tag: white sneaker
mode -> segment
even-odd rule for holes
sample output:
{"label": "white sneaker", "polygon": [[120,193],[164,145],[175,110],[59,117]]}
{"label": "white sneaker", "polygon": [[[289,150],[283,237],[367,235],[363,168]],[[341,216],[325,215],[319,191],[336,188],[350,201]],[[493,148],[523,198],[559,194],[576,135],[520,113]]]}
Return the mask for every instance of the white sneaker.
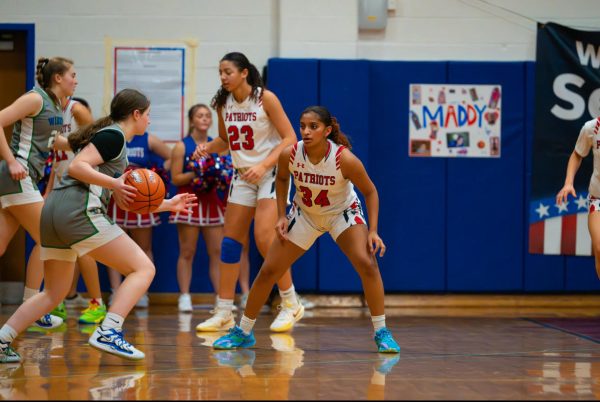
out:
{"label": "white sneaker", "polygon": [[88,305],[91,299],[87,299],[83,297],[82,297],[80,293],[76,293],[75,297],[71,299],[66,298],[64,301],[66,307],[88,307]]}
{"label": "white sneaker", "polygon": [[130,360],[140,360],[144,358],[145,354],[126,341],[123,337],[122,329],[113,329],[103,330],[99,325],[89,338],[88,343],[95,348]]}
{"label": "white sneaker", "polygon": [[189,293],[185,293],[180,295],[178,301],[178,310],[181,312],[188,312],[192,313],[193,309],[191,301],[191,297]]}
{"label": "white sneaker", "polygon": [[270,327],[271,331],[276,332],[284,332],[289,330],[293,328],[294,324],[300,320],[304,315],[304,306],[298,300],[298,306],[295,308],[290,304],[284,302],[278,306],[279,312],[276,318],[273,322]]}
{"label": "white sneaker", "polygon": [[229,329],[235,326],[235,322],[233,314],[227,310],[221,310],[217,309],[214,315],[210,318],[202,322],[196,326],[196,331],[207,332],[211,332],[224,331]]}
{"label": "white sneaker", "polygon": [[149,306],[149,298],[146,292],[138,301],[136,304],[136,307],[139,308],[148,308]]}
{"label": "white sneaker", "polygon": [[60,317],[54,315],[48,314],[46,314],[39,319],[35,321],[35,325],[41,328],[47,329],[51,329],[59,327],[63,323],[63,319]]}

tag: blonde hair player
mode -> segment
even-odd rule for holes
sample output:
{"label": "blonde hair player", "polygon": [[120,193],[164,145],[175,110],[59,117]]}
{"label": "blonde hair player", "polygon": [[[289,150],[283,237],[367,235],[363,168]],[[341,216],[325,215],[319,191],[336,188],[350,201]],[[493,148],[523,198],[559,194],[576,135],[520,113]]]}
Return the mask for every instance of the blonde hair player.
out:
{"label": "blonde hair player", "polygon": [[[265,89],[258,71],[242,53],[234,52],[225,55],[220,61],[219,72],[222,85],[213,98],[211,105],[217,112],[219,120],[219,137],[207,144],[199,144],[193,157],[206,156],[211,153],[219,153],[229,148],[235,170],[230,188],[224,226],[224,236],[221,247],[220,280],[218,291],[217,307],[213,316],[195,327],[199,331],[217,331],[229,329],[236,324],[232,313],[236,284],[239,274],[239,264],[244,242],[246,243],[251,222],[254,217],[254,231],[256,246],[264,257],[276,235],[273,230],[277,217],[275,186],[276,164],[281,151],[296,142],[295,133],[276,95]],[[285,274],[277,281],[282,300],[280,312],[270,327],[272,331],[281,332],[289,330],[304,315],[304,308],[297,298],[288,266]]]}
{"label": "blonde hair player", "polygon": [[[124,339],[122,329],[125,318],[138,300],[148,288],[155,274],[155,267],[144,251],[107,216],[107,207],[112,192],[117,203],[124,208],[135,198],[136,188],[125,184],[128,173],[123,174],[127,165],[126,142],[134,136],[143,134],[149,123],[150,101],[141,93],[132,89],[124,89],[116,94],[111,103],[110,115],[78,131],[69,137],[69,144],[76,154],[61,185],[54,189],[47,198],[42,211],[40,227],[41,257],[44,261],[45,290],[24,302],[0,329],[0,362],[19,362],[21,356],[9,346],[15,337],[39,316],[49,311],[63,299],[69,291],[77,257],[87,255],[127,276],[114,297],[114,301],[101,325],[95,329],[89,339],[89,344],[100,350],[133,360],[143,359],[146,355]],[[162,202],[157,211],[184,211],[194,205],[195,196],[188,194],[181,194]]]}
{"label": "blonde hair player", "polygon": [[574,150],[569,158],[564,185],[557,195],[556,200],[557,206],[566,202],[570,193],[573,197],[577,197],[574,187],[574,179],[583,159],[592,151],[593,157],[593,173],[591,177],[589,185],[588,204],[588,228],[591,236],[593,248],[593,253],[595,257],[595,267],[598,278],[600,278],[600,214],[596,213],[600,211],[600,150],[597,144],[597,138],[600,133],[600,117],[586,122],[581,129]]}
{"label": "blonde hair player", "polygon": [[[229,333],[214,342],[213,349],[230,349],[251,347],[256,343],[252,329],[261,306],[266,299],[274,283],[288,267],[304,254],[323,233],[328,231],[360,276],[374,328],[374,339],[379,353],[399,353],[400,348],[386,326],[384,310],[384,289],[376,258],[377,251],[382,258],[386,247],[377,232],[378,224],[379,202],[377,190],[359,159],[350,152],[350,145],[345,135],[340,132],[338,123],[323,106],[312,106],[303,111],[300,121],[302,141],[285,149],[279,158],[276,186],[277,190],[278,219],[276,227],[278,238],[271,246],[259,273],[252,286],[245,311],[238,326],[231,329]],[[296,191],[291,212],[286,216],[286,200],[289,189],[290,173],[293,177]],[[369,219],[369,227],[367,227],[360,202],[354,190],[355,184],[365,197]]]}

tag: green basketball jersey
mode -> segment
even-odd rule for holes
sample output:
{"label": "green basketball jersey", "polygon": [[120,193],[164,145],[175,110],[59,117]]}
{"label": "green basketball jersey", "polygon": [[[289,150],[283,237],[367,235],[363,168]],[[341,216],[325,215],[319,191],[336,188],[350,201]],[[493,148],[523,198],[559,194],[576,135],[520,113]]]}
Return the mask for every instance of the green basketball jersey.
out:
{"label": "green basketball jersey", "polygon": [[11,145],[11,150],[16,159],[26,167],[33,181],[37,182],[42,179],[47,158],[54,143],[55,136],[60,133],[63,122],[63,115],[59,105],[55,103],[43,89],[36,87],[29,92],[34,92],[40,94],[43,100],[43,104],[40,111],[37,115],[24,118],[14,124]]}

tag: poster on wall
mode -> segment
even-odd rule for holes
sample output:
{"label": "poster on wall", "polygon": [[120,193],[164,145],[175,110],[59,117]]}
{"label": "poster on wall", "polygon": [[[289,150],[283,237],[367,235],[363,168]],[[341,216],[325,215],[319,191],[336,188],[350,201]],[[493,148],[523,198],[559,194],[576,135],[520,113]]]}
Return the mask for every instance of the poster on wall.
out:
{"label": "poster on wall", "polygon": [[501,157],[501,107],[502,91],[500,85],[451,85],[429,84],[411,84],[409,90],[409,156],[414,157]]}
{"label": "poster on wall", "polygon": [[150,120],[151,124],[149,131],[167,143],[180,141],[184,132],[185,59],[185,48],[149,47],[114,47],[114,94],[125,88],[138,89],[149,97],[151,102]]}
{"label": "poster on wall", "polygon": [[[575,179],[574,186],[578,197],[569,196],[567,203],[556,204],[555,197],[564,184],[567,164],[584,123],[600,116],[600,32],[577,30],[553,23],[538,24],[535,75],[535,94],[534,127],[530,202],[529,209],[529,253],[534,254],[592,256],[591,240],[587,226],[588,206],[587,197],[589,181],[592,173],[594,155],[584,158]],[[595,148],[590,153],[596,154],[600,148],[600,143],[595,141]],[[600,141],[600,132],[593,134]]]}

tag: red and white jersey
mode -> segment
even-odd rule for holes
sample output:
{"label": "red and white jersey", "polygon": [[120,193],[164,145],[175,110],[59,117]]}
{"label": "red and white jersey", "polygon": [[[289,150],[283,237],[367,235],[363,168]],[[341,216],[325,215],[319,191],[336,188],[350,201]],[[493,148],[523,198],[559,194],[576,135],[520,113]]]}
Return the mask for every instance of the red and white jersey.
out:
{"label": "red and white jersey", "polygon": [[230,93],[221,112],[226,129],[233,166],[238,169],[252,167],[263,161],[276,146],[281,142],[281,138],[265,111],[262,104],[262,88],[258,88],[256,99],[249,97],[239,104]]}
{"label": "red and white jersey", "polygon": [[585,157],[589,154],[590,149],[593,150],[593,172],[589,186],[589,193],[595,197],[600,199],[600,116],[598,118],[588,121],[583,125],[576,143],[575,150],[580,156]]}
{"label": "red and white jersey", "polygon": [[346,147],[328,140],[328,149],[324,158],[317,164],[311,163],[305,150],[303,140],[293,146],[290,155],[289,168],[294,180],[296,191],[294,202],[302,210],[312,214],[340,214],[351,205],[357,197],[352,182],[343,177],[340,167],[340,159],[341,153]]}
{"label": "red and white jersey", "polygon": [[[60,151],[55,151],[53,163],[53,168],[55,172],[54,188],[57,188],[62,182],[63,175],[67,173],[69,163],[74,159],[74,153],[70,151]],[[72,111],[73,107],[77,102],[70,99],[63,111],[63,125],[61,131],[61,135],[67,138],[79,128]]]}

